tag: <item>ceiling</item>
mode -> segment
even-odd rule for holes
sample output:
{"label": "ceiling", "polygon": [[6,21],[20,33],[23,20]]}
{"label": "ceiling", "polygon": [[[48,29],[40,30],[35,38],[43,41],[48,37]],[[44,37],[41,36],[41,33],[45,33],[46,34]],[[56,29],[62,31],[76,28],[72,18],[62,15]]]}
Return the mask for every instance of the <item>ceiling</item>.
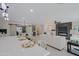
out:
{"label": "ceiling", "polygon": [[32,23],[42,23],[42,24],[46,22],[46,20],[58,20],[61,21],[59,20],[66,21],[72,21],[79,20],[79,4],[77,3],[74,4],[72,3],[73,4],[69,3],[71,4],[65,3],[67,4],[63,3],[8,3],[9,7],[8,13],[9,15],[10,20],[21,21],[21,22]]}

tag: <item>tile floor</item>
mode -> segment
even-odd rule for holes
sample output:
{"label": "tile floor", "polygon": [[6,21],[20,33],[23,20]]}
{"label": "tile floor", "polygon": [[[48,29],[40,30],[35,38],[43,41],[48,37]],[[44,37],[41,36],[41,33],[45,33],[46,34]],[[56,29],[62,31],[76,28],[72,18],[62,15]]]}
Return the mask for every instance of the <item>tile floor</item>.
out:
{"label": "tile floor", "polygon": [[49,49],[46,49],[50,52],[49,56],[76,56],[67,52],[66,48],[61,51],[58,50],[54,48],[48,46],[47,48]]}
{"label": "tile floor", "polygon": [[[71,54],[67,52],[66,48],[61,51],[57,50],[54,48],[48,46],[47,49],[50,53],[49,56],[76,56],[72,54]],[[3,42],[5,40],[4,38]],[[1,43],[2,43],[2,42],[1,41]]]}

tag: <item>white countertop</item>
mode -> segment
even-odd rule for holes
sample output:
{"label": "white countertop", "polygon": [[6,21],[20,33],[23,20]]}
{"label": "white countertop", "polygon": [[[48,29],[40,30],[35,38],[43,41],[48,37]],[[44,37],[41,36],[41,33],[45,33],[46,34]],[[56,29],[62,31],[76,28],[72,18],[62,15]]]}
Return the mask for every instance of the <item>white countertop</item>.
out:
{"label": "white countertop", "polygon": [[17,40],[18,39],[14,36],[10,36],[6,37],[0,37],[0,55],[3,56],[44,56],[49,55],[49,52],[43,48],[39,46],[36,44],[34,47],[30,48],[22,48],[21,46],[22,42]]}

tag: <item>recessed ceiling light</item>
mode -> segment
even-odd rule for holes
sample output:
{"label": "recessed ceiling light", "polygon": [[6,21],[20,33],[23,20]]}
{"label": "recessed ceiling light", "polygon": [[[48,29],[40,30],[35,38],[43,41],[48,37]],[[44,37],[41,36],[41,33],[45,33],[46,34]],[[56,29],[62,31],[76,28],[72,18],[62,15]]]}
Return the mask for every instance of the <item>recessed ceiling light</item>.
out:
{"label": "recessed ceiling light", "polygon": [[10,19],[8,18],[3,18],[7,21]]}
{"label": "recessed ceiling light", "polygon": [[8,17],[8,14],[6,13],[2,13],[3,18],[4,16]]}
{"label": "recessed ceiling light", "polygon": [[5,15],[6,17],[6,13],[2,13],[3,18]]}
{"label": "recessed ceiling light", "polygon": [[8,14],[6,12],[6,17],[8,17]]}
{"label": "recessed ceiling light", "polygon": [[34,12],[34,10],[32,9],[30,9],[30,12]]}
{"label": "recessed ceiling light", "polygon": [[10,18],[5,19],[8,21],[9,19]]}

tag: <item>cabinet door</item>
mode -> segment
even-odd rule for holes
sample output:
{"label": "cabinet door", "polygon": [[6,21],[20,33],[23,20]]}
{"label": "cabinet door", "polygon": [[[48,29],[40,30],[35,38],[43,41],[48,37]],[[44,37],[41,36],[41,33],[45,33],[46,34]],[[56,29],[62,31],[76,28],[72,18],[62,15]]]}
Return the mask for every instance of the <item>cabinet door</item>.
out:
{"label": "cabinet door", "polygon": [[10,25],[10,35],[12,36],[16,36],[16,25]]}

